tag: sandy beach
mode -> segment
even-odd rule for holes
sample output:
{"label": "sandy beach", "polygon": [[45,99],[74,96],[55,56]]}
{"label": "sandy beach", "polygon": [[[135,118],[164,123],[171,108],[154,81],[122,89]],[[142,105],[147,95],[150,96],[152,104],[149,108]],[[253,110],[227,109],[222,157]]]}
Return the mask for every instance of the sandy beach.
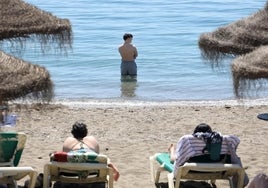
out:
{"label": "sandy beach", "polygon": [[[251,180],[259,172],[268,173],[268,143],[267,139],[268,131],[268,122],[257,118],[257,114],[268,112],[268,105],[244,105],[246,104],[234,105],[225,104],[217,105],[208,104],[198,105],[168,105],[159,103],[159,105],[152,105],[116,106],[118,105],[88,106],[84,107],[78,106],[68,106],[60,104],[45,105],[41,109],[40,105],[17,105],[13,109],[18,116],[17,124],[15,128],[2,128],[2,132],[10,129],[26,133],[27,135],[27,142],[19,166],[31,166],[41,174],[43,171],[43,167],[49,160],[49,153],[53,151],[60,151],[62,148],[62,144],[66,137],[71,135],[70,132],[72,124],[76,121],[82,121],[88,125],[89,133],[95,136],[99,142],[102,153],[108,155],[120,171],[121,176],[118,182],[115,182],[114,187],[119,188],[132,188],[136,187],[151,188],[156,187],[150,178],[149,157],[155,153],[166,151],[170,143],[175,143],[182,135],[191,133],[197,124],[204,122],[210,125],[214,131],[218,131],[224,134],[233,134],[238,136],[241,141],[237,151]],[[217,181],[218,187],[223,188],[228,187],[227,181]],[[160,180],[166,182],[166,175]]]}

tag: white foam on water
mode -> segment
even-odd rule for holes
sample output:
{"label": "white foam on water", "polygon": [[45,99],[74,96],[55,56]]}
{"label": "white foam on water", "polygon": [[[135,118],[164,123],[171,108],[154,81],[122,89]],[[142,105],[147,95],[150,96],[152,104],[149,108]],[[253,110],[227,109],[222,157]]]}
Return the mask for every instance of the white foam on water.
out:
{"label": "white foam on water", "polygon": [[208,101],[204,100],[194,101],[146,101],[122,100],[118,100],[102,99],[99,100],[94,99],[90,100],[56,100],[51,103],[52,104],[61,104],[72,108],[84,108],[105,107],[142,107],[149,106],[151,107],[156,106],[156,107],[160,106],[164,107],[165,106],[257,106],[268,105],[268,99],[264,99],[244,100],[214,100]]}

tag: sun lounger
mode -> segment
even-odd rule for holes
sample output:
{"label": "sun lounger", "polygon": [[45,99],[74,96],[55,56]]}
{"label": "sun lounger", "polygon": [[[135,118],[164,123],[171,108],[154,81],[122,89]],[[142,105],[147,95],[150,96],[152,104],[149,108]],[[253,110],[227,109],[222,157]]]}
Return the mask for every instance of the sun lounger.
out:
{"label": "sun lounger", "polygon": [[213,162],[213,163],[186,162],[184,165],[179,168],[175,177],[173,171],[174,165],[170,162],[169,153],[158,153],[150,157],[150,165],[152,181],[156,184],[159,183],[160,175],[163,171],[167,172],[167,175],[169,188],[174,188],[174,180],[175,182],[175,188],[180,188],[180,182],[182,179],[199,180],[211,180],[213,184],[218,179],[229,180],[230,187],[236,187],[231,180],[232,177],[237,176],[238,178],[238,183],[237,188],[243,188],[243,182],[245,173],[243,168],[237,164],[230,164],[217,162],[217,163]]}
{"label": "sun lounger", "polygon": [[100,182],[108,184],[108,188],[113,188],[113,174],[112,169],[107,166],[107,160],[108,160],[107,156],[90,152],[81,153],[77,153],[55,152],[51,157],[51,161],[44,166],[44,178],[43,187],[48,188],[51,181],[52,182],[57,182],[57,181],[65,183],[76,183],[80,184],[89,183],[95,183]]}
{"label": "sun lounger", "polygon": [[36,180],[37,174],[37,172],[31,167],[16,167],[19,163],[24,147],[26,140],[26,135],[23,133],[19,133],[1,132],[0,135],[0,184],[9,184],[15,187],[17,187],[17,183],[16,181],[28,176],[30,177],[30,181],[29,186],[30,188],[34,188]]}

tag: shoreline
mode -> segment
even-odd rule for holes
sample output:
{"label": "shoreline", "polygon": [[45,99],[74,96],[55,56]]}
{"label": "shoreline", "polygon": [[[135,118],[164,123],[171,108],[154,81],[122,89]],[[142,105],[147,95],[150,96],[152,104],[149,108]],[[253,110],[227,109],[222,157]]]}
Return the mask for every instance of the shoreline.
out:
{"label": "shoreline", "polygon": [[[180,100],[160,101],[138,100],[116,99],[73,99],[59,100],[55,99],[48,103],[43,104],[50,105],[63,105],[70,108],[84,108],[107,107],[147,107],[145,106],[152,107],[157,107],[164,106],[168,107],[177,106],[259,106],[268,105],[268,98],[262,98],[258,99],[244,99],[236,100],[232,99],[228,100]],[[34,104],[42,104],[38,102],[24,101],[14,101],[9,104],[29,105]]]}

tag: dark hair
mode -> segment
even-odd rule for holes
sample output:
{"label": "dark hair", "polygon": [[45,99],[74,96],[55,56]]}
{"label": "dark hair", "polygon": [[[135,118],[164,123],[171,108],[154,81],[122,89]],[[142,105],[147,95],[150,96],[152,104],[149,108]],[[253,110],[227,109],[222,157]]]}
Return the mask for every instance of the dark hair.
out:
{"label": "dark hair", "polygon": [[87,125],[83,123],[76,122],[74,125],[73,123],[72,130],[71,132],[74,137],[74,138],[79,139],[81,139],[88,135]]}
{"label": "dark hair", "polygon": [[193,133],[196,134],[194,133],[200,132],[205,133],[206,132],[211,133],[212,131],[211,127],[205,123],[202,123],[198,125],[197,124],[196,128],[195,128]]}
{"label": "dark hair", "polygon": [[133,35],[129,33],[125,33],[123,37],[124,40],[127,40],[129,38],[133,38]]}

